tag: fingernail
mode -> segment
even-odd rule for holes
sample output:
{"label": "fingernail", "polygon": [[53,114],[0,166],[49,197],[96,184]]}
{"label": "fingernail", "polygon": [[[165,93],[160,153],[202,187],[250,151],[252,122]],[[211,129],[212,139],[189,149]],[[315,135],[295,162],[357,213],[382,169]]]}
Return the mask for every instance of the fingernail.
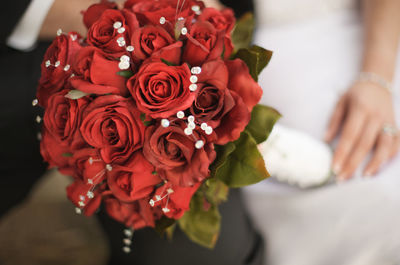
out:
{"label": "fingernail", "polygon": [[340,184],[346,181],[346,176],[344,175],[340,175],[336,177],[336,181],[339,185]]}
{"label": "fingernail", "polygon": [[372,178],[373,176],[372,172],[368,171],[364,173],[363,177],[366,178]]}
{"label": "fingernail", "polygon": [[333,167],[333,171],[335,175],[339,175],[341,170],[341,168],[340,164],[334,164]]}

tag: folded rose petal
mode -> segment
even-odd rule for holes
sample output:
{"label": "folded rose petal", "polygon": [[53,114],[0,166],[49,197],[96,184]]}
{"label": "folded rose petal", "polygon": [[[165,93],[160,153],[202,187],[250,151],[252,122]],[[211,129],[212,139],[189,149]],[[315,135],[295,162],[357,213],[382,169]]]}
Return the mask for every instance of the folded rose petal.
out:
{"label": "folded rose petal", "polygon": [[229,71],[229,86],[228,84],[229,89],[236,92],[240,96],[250,112],[251,112],[254,106],[259,102],[261,98],[263,93],[262,89],[258,83],[250,76],[249,70],[247,66],[243,61],[239,59],[229,60],[225,61]]}
{"label": "folded rose petal", "polygon": [[111,191],[115,197],[124,202],[130,202],[147,197],[154,191],[154,187],[162,181],[154,172],[154,168],[144,157],[141,151],[139,151],[132,156],[131,161],[127,162],[124,166],[115,166],[109,174],[107,181]]}
{"label": "folded rose petal", "polygon": [[73,88],[86,93],[93,94],[110,94],[127,95],[128,91],[126,85],[126,79],[116,73],[122,70],[119,67],[119,61],[109,57],[109,56],[99,49],[92,47],[86,47],[81,50],[74,61],[74,70],[75,76],[70,79],[70,83]]}

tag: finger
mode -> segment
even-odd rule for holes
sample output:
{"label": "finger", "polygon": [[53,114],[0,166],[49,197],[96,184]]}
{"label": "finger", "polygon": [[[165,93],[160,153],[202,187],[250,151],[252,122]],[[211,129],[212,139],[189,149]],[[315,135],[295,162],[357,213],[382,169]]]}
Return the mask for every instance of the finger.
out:
{"label": "finger", "polygon": [[326,142],[331,142],[334,138],[338,132],[346,111],[346,97],[347,96],[343,95],[338,102],[331,117],[326,133],[324,138]]}
{"label": "finger", "polygon": [[394,143],[392,149],[392,151],[390,155],[390,158],[392,158],[397,155],[400,149],[400,138],[399,134],[397,134],[394,139]]}
{"label": "finger", "polygon": [[379,136],[380,129],[382,124],[377,120],[373,120],[373,121],[366,123],[362,134],[357,143],[351,152],[343,167],[342,171],[338,177],[338,180],[345,180],[350,178],[354,173],[360,164],[365,158],[370,151],[371,151]]}
{"label": "finger", "polygon": [[390,134],[381,133],[378,140],[376,149],[374,153],[372,158],[365,168],[364,172],[364,176],[370,177],[371,176],[377,173],[377,172],[383,163],[384,163],[389,159],[392,149],[393,139],[394,141],[393,136],[389,135]]}
{"label": "finger", "polygon": [[333,169],[336,174],[340,174],[344,163],[348,157],[351,151],[356,143],[358,138],[360,137],[361,131],[364,126],[366,120],[366,116],[358,107],[353,107],[349,110],[349,114],[344,123],[343,128],[338,145],[335,151],[333,161]]}

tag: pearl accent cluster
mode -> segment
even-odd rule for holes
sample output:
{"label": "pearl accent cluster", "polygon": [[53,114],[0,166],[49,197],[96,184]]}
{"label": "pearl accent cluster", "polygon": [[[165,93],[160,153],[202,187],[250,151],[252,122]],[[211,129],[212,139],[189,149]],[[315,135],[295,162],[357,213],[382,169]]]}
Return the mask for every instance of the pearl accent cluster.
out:
{"label": "pearl accent cluster", "polygon": [[[92,185],[91,189],[84,195],[80,195],[79,197],[80,201],[78,202],[79,208],[75,209],[77,214],[81,214],[82,212],[82,208],[85,207],[86,203],[86,197],[89,201],[95,197],[94,191],[97,185],[98,180],[102,177],[103,177],[106,172],[110,172],[113,170],[112,165],[108,164],[106,164],[105,168],[96,174],[93,178],[89,178],[87,181],[87,184]],[[87,161],[88,161],[89,165],[93,165],[94,162],[103,162],[103,160],[101,159],[94,159],[93,157],[89,157]]]}
{"label": "pearl accent cluster", "polygon": [[126,70],[130,68],[130,57],[126,55],[124,55],[120,57],[120,61],[119,65],[118,65],[121,70]]}
{"label": "pearl accent cluster", "polygon": [[167,200],[166,204],[162,209],[163,212],[166,213],[170,212],[170,209],[168,207],[169,199],[170,195],[175,191],[173,189],[169,188],[164,195],[162,195],[165,191],[164,189],[161,193],[161,195],[155,195],[149,202],[150,206],[153,207],[154,207],[157,202],[161,201],[166,198],[167,198]]}
{"label": "pearl accent cluster", "polygon": [[127,228],[123,231],[125,238],[123,239],[124,247],[121,249],[126,253],[130,253],[131,251],[131,247],[133,234],[134,232],[132,228]]}
{"label": "pearl accent cluster", "polygon": [[[119,34],[123,34],[126,30],[123,26],[123,23],[119,21],[118,21],[113,24],[113,28],[116,29]],[[126,41],[124,37],[120,37],[117,39],[117,43],[119,47],[123,47],[126,46]],[[134,47],[132,46],[127,46],[126,49],[128,52],[132,52],[134,51]]]}

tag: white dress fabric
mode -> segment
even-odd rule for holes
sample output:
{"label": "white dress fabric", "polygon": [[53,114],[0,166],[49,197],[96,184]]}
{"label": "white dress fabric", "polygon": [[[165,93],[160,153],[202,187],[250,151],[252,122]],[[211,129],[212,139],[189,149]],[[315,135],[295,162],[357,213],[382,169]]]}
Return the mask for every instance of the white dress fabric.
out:
{"label": "white dress fabric", "polygon": [[[245,197],[251,214],[267,241],[267,265],[395,265],[400,263],[400,156],[398,155],[376,176],[370,179],[362,178],[360,169],[351,181],[339,185],[333,184],[318,188],[304,190],[268,180],[245,189]],[[338,97],[352,84],[360,69],[363,33],[361,18],[357,2],[349,0],[282,0],[278,1],[266,0],[256,0],[257,29],[254,43],[274,51],[272,60],[259,79],[264,91],[262,103],[275,107],[283,114],[281,124],[307,133],[321,140]],[[397,70],[394,94],[397,118],[400,117],[399,74]]]}

